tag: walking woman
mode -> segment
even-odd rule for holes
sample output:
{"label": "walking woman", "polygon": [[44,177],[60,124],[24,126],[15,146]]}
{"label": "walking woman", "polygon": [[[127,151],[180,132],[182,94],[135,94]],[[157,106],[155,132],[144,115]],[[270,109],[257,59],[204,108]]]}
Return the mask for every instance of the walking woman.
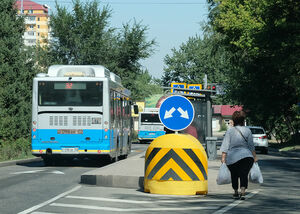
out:
{"label": "walking woman", "polygon": [[[235,111],[232,116],[233,124],[234,125],[232,128],[228,129],[223,140],[220,150],[222,153],[222,157],[221,161],[227,165],[231,173],[232,187],[234,191],[233,198],[238,199],[245,200],[245,193],[248,186],[248,175],[253,163],[257,161],[255,149],[253,142],[253,138],[250,129],[244,126],[245,122],[245,112],[241,111]],[[240,180],[240,195],[238,190],[239,182]]]}

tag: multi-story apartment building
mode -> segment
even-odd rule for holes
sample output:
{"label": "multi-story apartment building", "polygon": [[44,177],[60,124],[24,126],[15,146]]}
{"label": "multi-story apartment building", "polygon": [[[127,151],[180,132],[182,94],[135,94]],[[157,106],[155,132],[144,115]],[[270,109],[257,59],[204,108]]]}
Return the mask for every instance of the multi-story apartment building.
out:
{"label": "multi-story apartment building", "polygon": [[28,46],[31,46],[39,44],[42,46],[45,45],[50,38],[49,17],[49,7],[46,5],[41,5],[32,1],[28,0],[17,0],[16,3],[18,9],[18,13],[24,15],[25,17],[25,21],[26,31],[24,34],[24,44]]}

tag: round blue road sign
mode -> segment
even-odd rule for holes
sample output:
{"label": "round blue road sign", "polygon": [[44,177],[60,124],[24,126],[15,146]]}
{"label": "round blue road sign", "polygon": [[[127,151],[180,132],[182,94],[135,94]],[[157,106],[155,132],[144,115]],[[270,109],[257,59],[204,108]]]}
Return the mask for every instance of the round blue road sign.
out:
{"label": "round blue road sign", "polygon": [[176,95],[175,96],[171,96],[164,100],[160,107],[159,112],[159,116],[160,120],[166,128],[167,128],[174,131],[179,131],[184,129],[188,127],[192,122],[194,118],[194,108],[191,102],[186,98],[182,96]]}

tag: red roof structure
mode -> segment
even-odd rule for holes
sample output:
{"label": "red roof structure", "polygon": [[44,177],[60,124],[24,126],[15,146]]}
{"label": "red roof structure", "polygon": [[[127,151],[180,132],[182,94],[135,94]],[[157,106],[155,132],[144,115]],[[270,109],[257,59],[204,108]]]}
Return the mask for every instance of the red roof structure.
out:
{"label": "red roof structure", "polygon": [[242,107],[240,106],[234,105],[236,106],[226,105],[222,105],[221,114],[223,116],[230,116],[236,111],[241,111],[242,109]]}
{"label": "red roof structure", "polygon": [[223,116],[230,116],[236,111],[241,111],[243,109],[242,106],[240,106],[234,105],[236,106],[228,105],[213,105],[214,113],[215,114],[221,114]]}
{"label": "red roof structure", "polygon": [[[48,8],[46,6],[42,5],[39,4],[29,0],[23,0],[23,10],[42,10],[47,13],[48,13]],[[21,1],[19,0],[17,2],[16,0],[16,5],[19,10],[21,9]]]}
{"label": "red roof structure", "polygon": [[212,105],[214,113],[215,114],[221,114],[221,109],[222,105]]}

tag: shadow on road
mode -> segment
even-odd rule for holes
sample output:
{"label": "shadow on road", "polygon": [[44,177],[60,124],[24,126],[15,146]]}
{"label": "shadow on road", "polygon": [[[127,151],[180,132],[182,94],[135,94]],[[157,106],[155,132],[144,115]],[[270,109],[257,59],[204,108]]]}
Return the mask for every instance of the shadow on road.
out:
{"label": "shadow on road", "polygon": [[42,160],[37,162],[21,163],[16,164],[18,165],[28,167],[52,167],[50,166],[57,167],[78,167],[97,168],[102,167],[108,165],[112,163],[106,159],[100,159],[100,158],[96,160],[94,159],[89,159],[87,158],[83,159],[73,158],[75,159],[58,160],[54,160],[52,164],[50,165],[45,165],[44,161]]}

